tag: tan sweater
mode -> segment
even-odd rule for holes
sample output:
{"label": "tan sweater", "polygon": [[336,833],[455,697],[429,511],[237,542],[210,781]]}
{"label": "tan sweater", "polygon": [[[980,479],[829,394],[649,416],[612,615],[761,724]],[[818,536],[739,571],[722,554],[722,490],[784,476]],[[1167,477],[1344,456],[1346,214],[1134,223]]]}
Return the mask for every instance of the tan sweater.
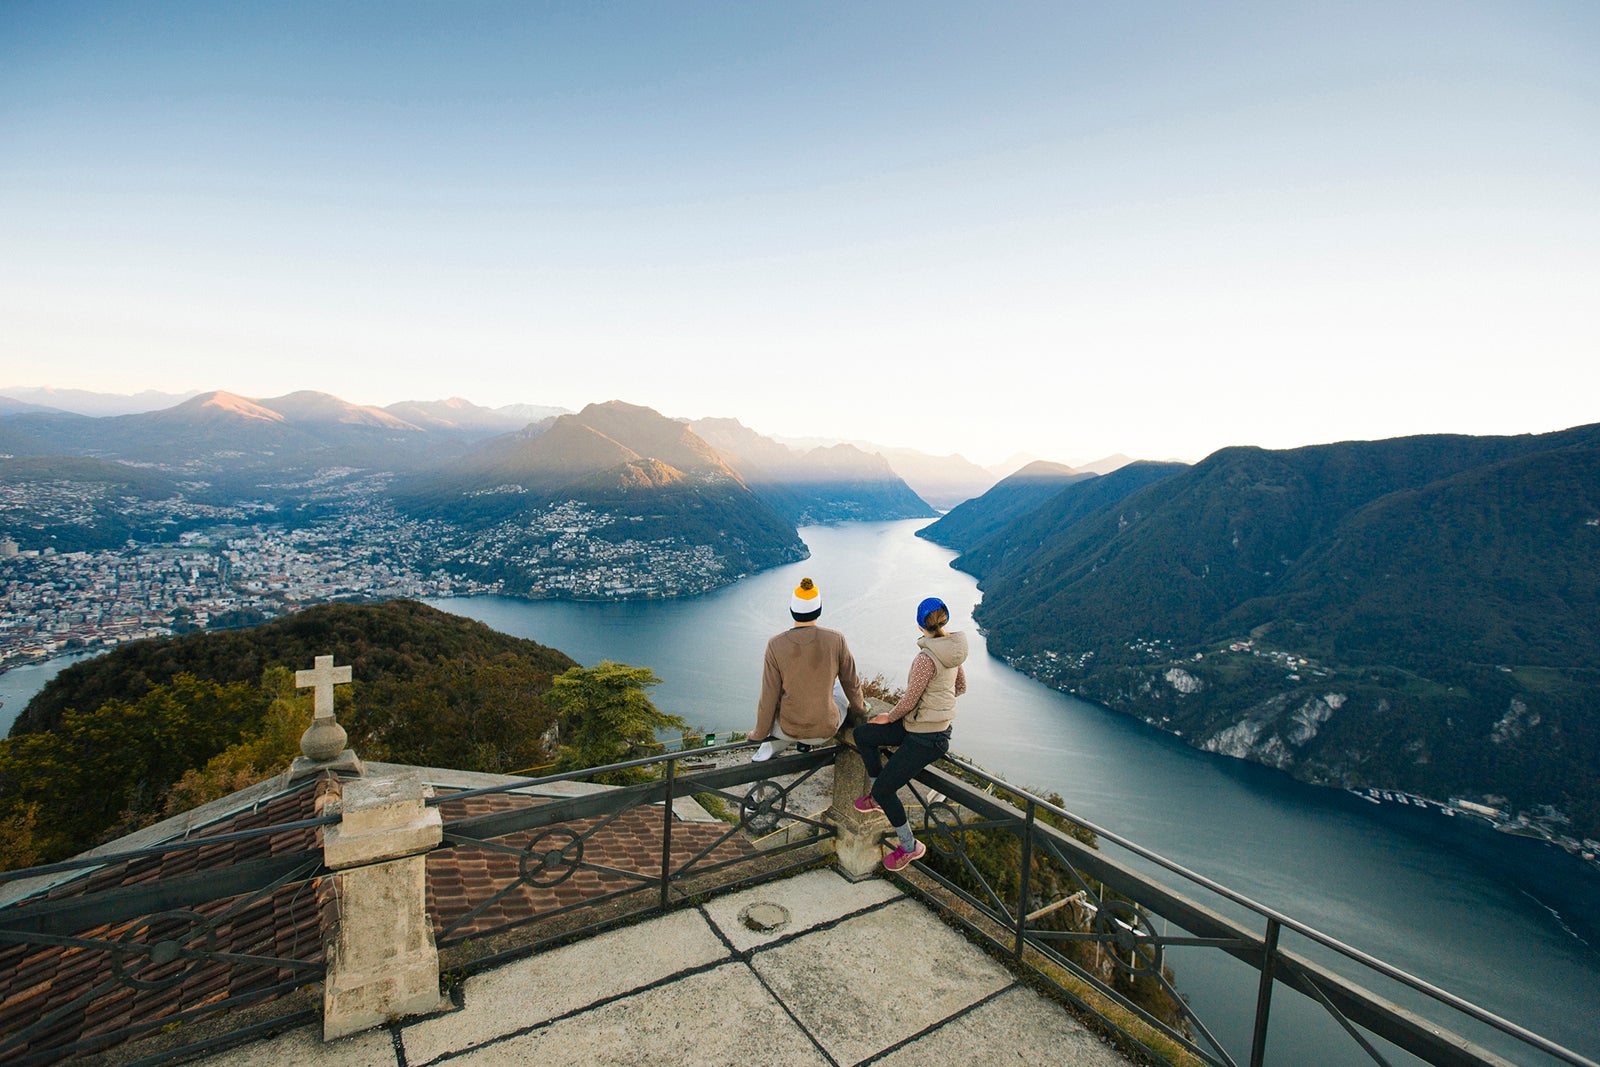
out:
{"label": "tan sweater", "polygon": [[817,626],[797,626],[772,638],[766,647],[756,725],[749,735],[750,740],[767,740],[775,720],[786,736],[796,739],[831,738],[838,730],[838,713],[833,700],[833,682],[839,680],[851,710],[865,712],[856,665],[842,633]]}

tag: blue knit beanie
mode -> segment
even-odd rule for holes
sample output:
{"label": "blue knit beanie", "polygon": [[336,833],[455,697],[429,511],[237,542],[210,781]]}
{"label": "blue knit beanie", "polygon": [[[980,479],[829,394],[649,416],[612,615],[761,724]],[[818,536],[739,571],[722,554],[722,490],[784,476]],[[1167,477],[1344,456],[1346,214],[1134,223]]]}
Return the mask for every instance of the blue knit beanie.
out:
{"label": "blue knit beanie", "polygon": [[916,609],[916,619],[918,626],[926,629],[925,622],[928,616],[936,610],[944,609],[948,614],[948,608],[942,600],[936,597],[928,597],[920,602]]}

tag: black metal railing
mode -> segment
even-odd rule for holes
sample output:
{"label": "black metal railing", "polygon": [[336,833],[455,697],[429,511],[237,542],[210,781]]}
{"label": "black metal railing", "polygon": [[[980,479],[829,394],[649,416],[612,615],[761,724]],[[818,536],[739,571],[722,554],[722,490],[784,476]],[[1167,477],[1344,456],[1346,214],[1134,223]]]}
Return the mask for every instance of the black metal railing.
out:
{"label": "black metal railing", "polygon": [[[751,745],[740,743],[697,749],[688,749],[607,766],[438,796],[429,801],[447,810],[467,807],[469,801],[501,797],[500,810],[446,817],[443,847],[499,863],[495,890],[469,907],[434,916],[441,950],[474,939],[489,939],[515,929],[632,897],[635,908],[608,909],[606,918],[562,930],[568,938],[643,912],[672,907],[674,892],[723,890],[780,876],[817,861],[813,846],[836,833],[820,812],[796,811],[790,799],[835,759],[833,746],[785,755],[759,764],[744,761],[686,774],[679,767]],[[532,791],[549,794],[554,785],[617,777],[632,770],[658,774],[657,779],[566,797],[543,796],[537,802],[511,803]],[[673,802],[684,797],[712,798],[728,810],[726,821],[687,823],[675,818]],[[553,889],[588,874],[588,891],[564,903]],[[625,836],[631,843],[626,862],[617,862],[618,848],[605,849],[608,835]],[[475,958],[466,969],[475,970],[499,961],[504,953]],[[806,853],[784,860],[785,855],[804,849]],[[640,862],[647,854],[654,860],[648,867]]]}
{"label": "black metal railing", "polygon": [[[1262,1067],[1274,1018],[1290,1007],[1273,1002],[1281,987],[1302,995],[1326,1020],[1315,1041],[1342,1034],[1350,1054],[1320,1044],[1308,1062],[1426,1063],[1446,1067],[1472,1067],[1533,1062],[1595,1067],[1595,1062],[1414,976],[1289,918],[957,758],[924,770],[911,788],[919,800],[929,856],[918,866],[943,892],[919,891],[930,902],[988,936],[1069,999],[1097,1015],[1125,1041],[1162,1062]],[[1182,990],[1189,963],[1174,977],[1171,961],[1172,950],[1220,952],[1246,966],[1230,969],[1250,987],[1232,1000],[1249,1008],[1248,1026],[1235,1017],[1225,1027],[1207,1023]],[[1472,1028],[1487,1036],[1475,1042],[1456,1031]],[[1380,982],[1395,992],[1387,997],[1365,986]],[[1486,1046],[1485,1040],[1504,1046],[1515,1061]],[[1297,1026],[1307,1013],[1295,1008]]]}

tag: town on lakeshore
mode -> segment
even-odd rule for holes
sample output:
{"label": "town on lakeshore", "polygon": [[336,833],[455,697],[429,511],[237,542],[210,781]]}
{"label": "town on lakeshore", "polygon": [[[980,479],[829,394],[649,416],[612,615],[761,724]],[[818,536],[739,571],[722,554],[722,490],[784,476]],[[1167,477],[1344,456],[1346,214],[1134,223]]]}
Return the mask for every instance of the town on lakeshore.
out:
{"label": "town on lakeshore", "polygon": [[[110,648],[124,641],[261,621],[308,604],[340,600],[437,597],[495,594],[582,599],[670,597],[703,593],[737,578],[706,546],[666,539],[639,540],[595,535],[621,520],[570,501],[555,504],[530,518],[467,534],[443,520],[408,518],[377,497],[382,476],[341,482],[322,517],[311,523],[292,522],[275,504],[247,501],[223,508],[177,497],[167,501],[111,501],[114,510],[142,528],[182,525],[187,529],[171,541],[128,540],[121,548],[83,551],[23,550],[8,536],[0,540],[0,670],[68,653]],[[0,488],[0,494],[28,494],[28,506],[58,522],[89,521],[80,485],[26,483]],[[15,503],[0,496],[0,512]]]}

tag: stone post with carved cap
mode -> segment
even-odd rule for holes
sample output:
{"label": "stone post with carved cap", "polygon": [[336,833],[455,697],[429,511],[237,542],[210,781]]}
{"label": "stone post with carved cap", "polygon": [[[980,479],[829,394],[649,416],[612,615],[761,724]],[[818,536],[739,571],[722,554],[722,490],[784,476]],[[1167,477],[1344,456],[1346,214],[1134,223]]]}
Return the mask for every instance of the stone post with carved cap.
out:
{"label": "stone post with carved cap", "polygon": [[854,809],[853,800],[867,792],[867,777],[862,759],[854,746],[853,729],[868,718],[890,708],[885,702],[866,697],[869,712],[865,716],[852,712],[839,736],[841,742],[835,755],[833,797],[828,816],[836,831],[834,843],[837,868],[851,881],[860,881],[873,876],[883,855],[882,839],[889,826],[882,812],[863,813]]}
{"label": "stone post with carved cap", "polygon": [[432,792],[418,774],[388,778],[342,779],[342,795],[325,803],[324,814],[340,813],[341,821],[323,830],[324,863],[333,871],[337,909],[336,926],[326,944],[326,970],[323,1001],[323,1037],[328,1041],[382,1024],[390,1019],[439,1010],[443,1005],[439,989],[439,959],[426,907],[425,854],[442,840],[442,820],[438,809],[425,803]]}

